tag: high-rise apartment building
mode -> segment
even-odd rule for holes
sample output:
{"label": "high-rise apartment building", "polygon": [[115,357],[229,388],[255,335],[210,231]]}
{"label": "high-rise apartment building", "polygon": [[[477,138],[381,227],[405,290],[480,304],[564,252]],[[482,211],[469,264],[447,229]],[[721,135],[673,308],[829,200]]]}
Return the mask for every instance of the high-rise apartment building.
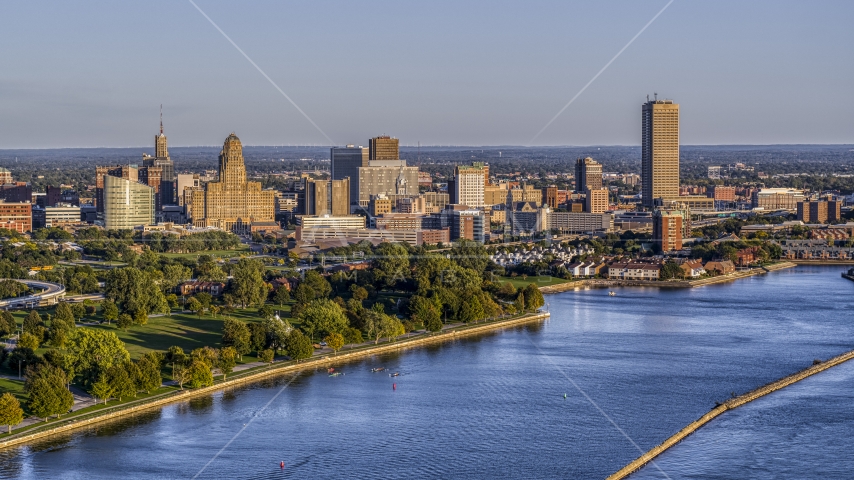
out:
{"label": "high-rise apartment building", "polygon": [[576,192],[582,193],[587,189],[601,189],[603,185],[602,165],[589,157],[584,158],[577,158],[575,166],[575,174]]}
{"label": "high-rise apartment building", "polygon": [[653,207],[657,198],[675,198],[679,196],[680,175],[679,170],[679,105],[670,100],[656,100],[648,100],[642,107],[642,205],[649,208]]}
{"label": "high-rise apartment building", "polygon": [[155,190],[151,187],[135,181],[106,174],[103,178],[103,208],[104,228],[109,229],[131,229],[140,225],[149,225],[154,223],[155,199]]}
{"label": "high-rise apartment building", "polygon": [[359,200],[359,167],[368,167],[369,155],[369,149],[360,146],[348,145],[345,147],[334,147],[330,149],[331,172],[331,180],[337,180],[350,179],[350,204],[358,204]]}
{"label": "high-rise apartment building", "polygon": [[655,210],[653,217],[653,242],[660,246],[660,250],[663,252],[678,250],[682,250],[683,217],[683,213],[679,211]]}
{"label": "high-rise apartment building", "polygon": [[207,183],[203,189],[192,190],[192,205],[188,205],[188,214],[192,219],[193,225],[201,227],[215,227],[227,230],[249,231],[252,223],[274,222],[274,192],[270,190],[262,190],[260,182],[247,182],[241,141],[233,132],[226,138],[219,157],[219,180]]}
{"label": "high-rise apartment building", "polygon": [[160,134],[155,136],[155,157],[143,153],[143,167],[149,167],[160,168],[160,174],[159,185],[155,185],[154,182],[147,182],[147,184],[155,189],[158,198],[156,207],[158,211],[162,210],[162,205],[175,205],[177,201],[175,184],[176,178],[173,162],[169,156],[168,151],[167,138],[164,133],[161,111]]}
{"label": "high-rise apartment building", "polygon": [[452,187],[453,192],[448,191],[451,195],[451,202],[455,204],[465,205],[471,208],[480,208],[484,207],[484,192],[485,186],[488,181],[488,166],[482,163],[474,163],[470,166],[456,166],[453,184],[449,186],[449,191]]}
{"label": "high-rise apartment building", "polygon": [[399,160],[399,140],[385,135],[381,136],[375,137],[369,140],[369,160]]}

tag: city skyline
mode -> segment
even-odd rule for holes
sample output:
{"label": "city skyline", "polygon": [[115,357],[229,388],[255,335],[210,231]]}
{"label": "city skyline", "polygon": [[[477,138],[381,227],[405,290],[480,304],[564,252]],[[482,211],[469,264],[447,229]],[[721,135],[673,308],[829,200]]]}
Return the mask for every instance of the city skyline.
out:
{"label": "city skyline", "polygon": [[[536,140],[535,146],[584,145],[640,145],[635,111],[646,95],[678,99],[682,106],[682,145],[850,144],[854,94],[845,83],[854,73],[851,63],[837,61],[854,34],[844,24],[854,6],[837,1],[802,6],[796,2],[710,5],[667,1],[595,4],[539,2],[530,6],[473,4],[455,8],[437,3],[388,7],[381,1],[369,7],[334,2],[320,6],[254,4],[238,9],[224,2],[198,1],[197,5],[308,115],[304,117],[188,2],[161,2],[155,8],[129,5],[104,10],[93,4],[55,6],[50,16],[39,5],[12,3],[3,30],[19,47],[0,53],[6,69],[0,76],[0,88],[7,100],[0,108],[1,148],[124,147],[148,146],[148,128],[156,130],[161,102],[172,146],[216,145],[227,132],[238,131],[247,145],[331,145],[319,128],[338,145],[363,142],[366,137],[386,132],[401,139],[401,145],[525,145],[611,58],[617,58]],[[125,33],[154,23],[157,34],[141,36]],[[384,28],[363,28],[354,33],[352,25],[382,24]],[[626,48],[627,42],[655,16],[655,20]]]}

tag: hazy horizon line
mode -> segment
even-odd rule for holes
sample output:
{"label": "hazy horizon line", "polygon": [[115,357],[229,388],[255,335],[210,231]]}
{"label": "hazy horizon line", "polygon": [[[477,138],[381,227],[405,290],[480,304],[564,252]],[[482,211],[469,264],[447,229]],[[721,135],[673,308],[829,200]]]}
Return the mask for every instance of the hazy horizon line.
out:
{"label": "hazy horizon line", "polygon": [[[429,148],[494,149],[499,148],[527,149],[548,148],[612,148],[616,147],[627,148],[641,147],[641,144],[602,144],[580,145],[542,145],[536,146],[507,144],[503,145],[466,145],[436,144],[434,145],[401,145],[400,148],[422,149]],[[770,143],[766,144],[758,143],[722,143],[718,144],[683,144],[679,147],[763,147],[786,146],[854,146],[854,143]],[[64,150],[87,149],[154,149],[153,144],[143,146],[104,146],[60,147],[12,147],[0,148],[0,152],[16,150]],[[325,148],[344,147],[344,145],[284,145],[244,144],[243,147],[262,148]],[[170,145],[169,149],[180,148],[221,148],[220,144],[214,145]]]}

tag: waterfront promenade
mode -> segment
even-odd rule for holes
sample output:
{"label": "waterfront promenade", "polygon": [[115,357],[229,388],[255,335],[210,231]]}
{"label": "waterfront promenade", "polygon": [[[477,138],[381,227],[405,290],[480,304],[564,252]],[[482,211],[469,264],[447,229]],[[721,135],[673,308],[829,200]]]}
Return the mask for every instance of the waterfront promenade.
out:
{"label": "waterfront promenade", "polygon": [[175,390],[91,412],[76,415],[72,414],[52,422],[43,422],[30,428],[19,427],[9,435],[0,436],[0,449],[6,448],[27,443],[121,417],[215,392],[230,387],[258,381],[269,377],[315,369],[375,355],[449,341],[468,336],[543,320],[550,317],[550,312],[535,312],[522,315],[486,321],[475,324],[460,324],[448,326],[442,332],[412,334],[400,339],[383,342],[378,344],[368,343],[346,350],[342,350],[336,356],[326,352],[317,352],[312,358],[301,361],[283,361],[268,365],[245,368],[243,372],[235,372],[226,380],[207,387],[196,389]]}

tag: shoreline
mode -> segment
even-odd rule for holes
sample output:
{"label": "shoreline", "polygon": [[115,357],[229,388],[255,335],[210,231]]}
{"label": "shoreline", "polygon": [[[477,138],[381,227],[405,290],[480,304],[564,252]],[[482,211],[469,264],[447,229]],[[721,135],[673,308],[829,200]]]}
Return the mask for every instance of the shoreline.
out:
{"label": "shoreline", "polygon": [[694,280],[677,280],[669,281],[647,280],[588,279],[581,280],[540,287],[541,292],[545,294],[559,293],[580,288],[597,288],[639,286],[661,288],[692,288],[734,281],[740,279],[798,266],[794,262],[785,261],[762,267],[756,267],[748,270],[740,271],[730,274]]}
{"label": "shoreline", "polygon": [[[333,363],[347,361],[408,348],[417,348],[428,344],[439,343],[463,337],[544,320],[550,317],[550,312],[539,312],[472,325],[463,325],[430,335],[422,334],[396,341],[361,347],[332,356],[328,355],[319,356],[296,363],[289,362],[255,371],[241,376],[237,376],[208,387],[166,393],[147,399],[139,400],[139,404],[116,405],[116,411],[89,413],[58,419],[52,424],[45,422],[34,430],[11,435],[0,442],[0,450],[40,440],[100,423],[204,395],[247,383],[253,383],[271,377],[289,373],[298,374],[306,370],[327,366]],[[57,425],[51,428],[44,428],[51,425]]]}

